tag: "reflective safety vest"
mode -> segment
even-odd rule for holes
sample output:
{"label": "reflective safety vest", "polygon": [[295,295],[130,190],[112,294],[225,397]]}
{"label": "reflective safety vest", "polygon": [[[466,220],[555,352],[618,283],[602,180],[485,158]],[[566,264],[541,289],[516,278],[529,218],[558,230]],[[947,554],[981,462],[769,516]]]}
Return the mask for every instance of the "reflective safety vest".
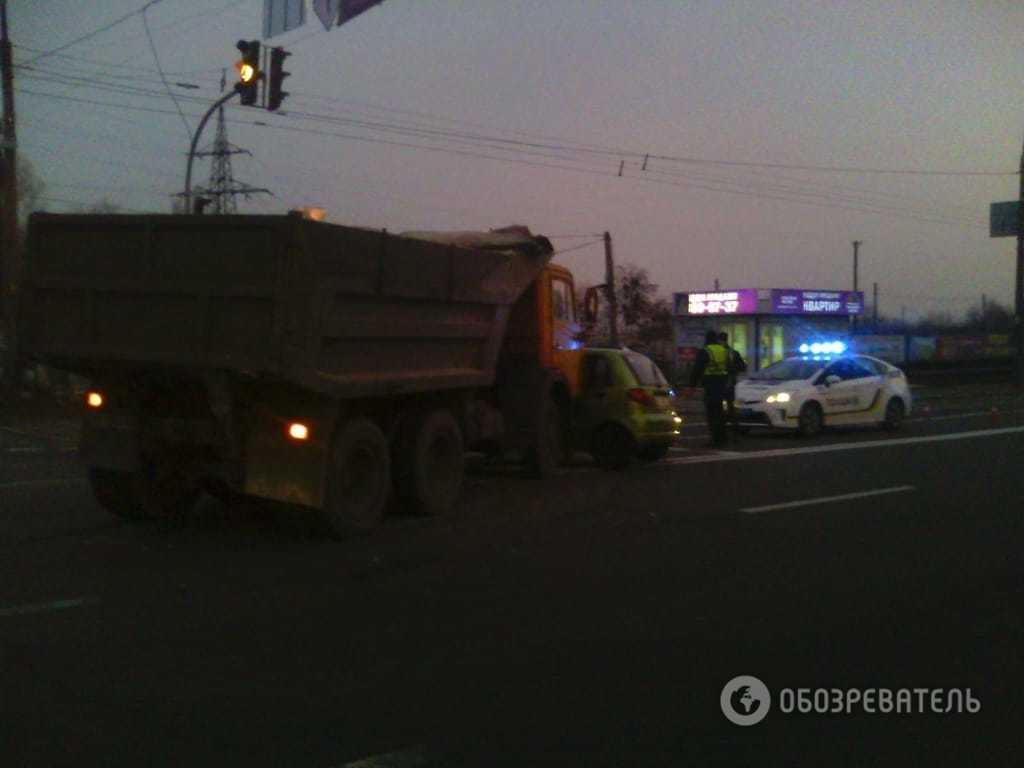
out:
{"label": "reflective safety vest", "polygon": [[709,358],[708,362],[704,370],[704,376],[717,376],[724,377],[728,375],[729,368],[730,352],[728,348],[720,344],[709,344],[705,348]]}

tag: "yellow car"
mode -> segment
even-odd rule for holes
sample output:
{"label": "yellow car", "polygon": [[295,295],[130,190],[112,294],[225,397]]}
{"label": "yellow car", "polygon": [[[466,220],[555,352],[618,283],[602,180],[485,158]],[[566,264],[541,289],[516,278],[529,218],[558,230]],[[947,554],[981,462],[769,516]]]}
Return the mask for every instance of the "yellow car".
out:
{"label": "yellow car", "polygon": [[642,354],[626,349],[597,349],[585,350],[581,371],[581,389],[575,403],[573,418],[573,444],[592,454],[599,465],[609,469],[621,469],[637,458],[646,461],[657,461],[664,457],[678,436],[682,420],[673,409],[672,400],[674,393],[665,377],[654,362]]}

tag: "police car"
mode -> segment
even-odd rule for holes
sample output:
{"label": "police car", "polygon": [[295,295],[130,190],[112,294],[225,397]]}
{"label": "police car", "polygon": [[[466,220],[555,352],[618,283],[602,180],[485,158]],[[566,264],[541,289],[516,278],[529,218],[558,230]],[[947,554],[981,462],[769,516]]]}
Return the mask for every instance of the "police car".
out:
{"label": "police car", "polygon": [[754,373],[736,384],[735,405],[740,428],[763,427],[797,430],[804,435],[818,434],[824,426],[878,425],[890,430],[896,430],[911,410],[912,400],[907,379],[900,369],[882,360],[865,355],[845,354],[845,346],[840,341],[802,346],[800,351],[809,353],[781,361]]}

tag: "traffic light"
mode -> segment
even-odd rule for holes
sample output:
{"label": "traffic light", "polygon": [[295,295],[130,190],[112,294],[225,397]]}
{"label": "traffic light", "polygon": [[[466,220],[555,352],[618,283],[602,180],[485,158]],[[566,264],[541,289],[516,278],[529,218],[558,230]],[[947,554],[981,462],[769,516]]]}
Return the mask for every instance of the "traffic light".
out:
{"label": "traffic light", "polygon": [[240,101],[242,105],[251,106],[256,105],[258,98],[258,83],[263,75],[260,69],[260,42],[256,40],[247,41],[241,40],[236,44],[243,57],[235,64],[240,78],[234,87],[240,92]]}
{"label": "traffic light", "polygon": [[291,74],[283,70],[284,61],[291,54],[280,47],[273,47],[270,52],[270,56],[267,109],[271,111],[277,110],[289,93],[282,90],[283,79]]}

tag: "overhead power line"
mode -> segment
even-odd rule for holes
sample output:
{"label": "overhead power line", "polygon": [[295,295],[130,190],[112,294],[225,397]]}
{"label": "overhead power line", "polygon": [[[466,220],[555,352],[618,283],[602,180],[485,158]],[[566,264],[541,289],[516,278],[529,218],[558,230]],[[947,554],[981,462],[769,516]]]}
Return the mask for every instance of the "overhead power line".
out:
{"label": "overhead power line", "polygon": [[[552,256],[556,256],[600,244],[603,245],[603,235],[601,238],[588,242],[553,252]],[[550,238],[552,236],[546,236]]]}
{"label": "overhead power line", "polygon": [[[370,135],[324,130],[285,124],[272,118],[269,122],[242,120],[231,120],[237,123],[340,139],[394,146],[475,158],[603,176],[619,176],[610,166],[594,167],[597,158],[584,159],[555,152],[490,144],[494,137],[468,135],[463,132],[432,131],[425,136],[412,129],[396,124],[355,125],[357,131],[390,132],[429,142],[403,141]],[[659,173],[669,175],[670,179],[655,177],[653,170],[624,173],[626,178],[650,183],[790,202],[958,226],[982,227],[984,223],[974,220],[952,220],[936,212],[911,209],[886,202],[852,198],[848,195],[798,188],[784,184],[763,184],[759,189],[732,179],[670,169]],[[21,89],[25,93],[103,106],[161,114],[175,114],[167,110],[42,93]],[[305,113],[288,115],[292,120],[349,123],[333,116]],[[523,159],[522,155],[558,161],[551,162]],[[150,92],[146,95],[163,97],[162,93]]]}
{"label": "overhead power line", "polygon": [[[142,72],[157,74],[155,69],[134,65],[121,64],[63,53],[47,54],[55,58],[89,64],[102,69],[116,69],[129,70],[135,73]],[[167,76],[186,76],[200,74],[210,74],[219,73],[223,67],[210,67],[209,68],[181,71],[167,72]],[[20,44],[12,44],[13,48],[35,53],[47,53],[42,49],[36,48]],[[30,67],[33,62],[27,61],[14,66]],[[103,74],[108,77],[115,77],[118,75],[109,74]]]}
{"label": "overhead power line", "polygon": [[50,50],[40,53],[25,63],[30,64],[53,55],[94,37],[126,21],[136,15],[144,13],[149,8],[154,5],[158,4],[162,0],[151,0],[143,6],[103,26]]}
{"label": "overhead power line", "polygon": [[192,135],[192,131],[177,99],[172,91],[162,68],[158,54],[147,20],[147,11],[152,3],[142,9],[141,18],[142,22],[153,58],[168,96],[171,98],[180,117],[185,127],[187,138],[191,141]]}

